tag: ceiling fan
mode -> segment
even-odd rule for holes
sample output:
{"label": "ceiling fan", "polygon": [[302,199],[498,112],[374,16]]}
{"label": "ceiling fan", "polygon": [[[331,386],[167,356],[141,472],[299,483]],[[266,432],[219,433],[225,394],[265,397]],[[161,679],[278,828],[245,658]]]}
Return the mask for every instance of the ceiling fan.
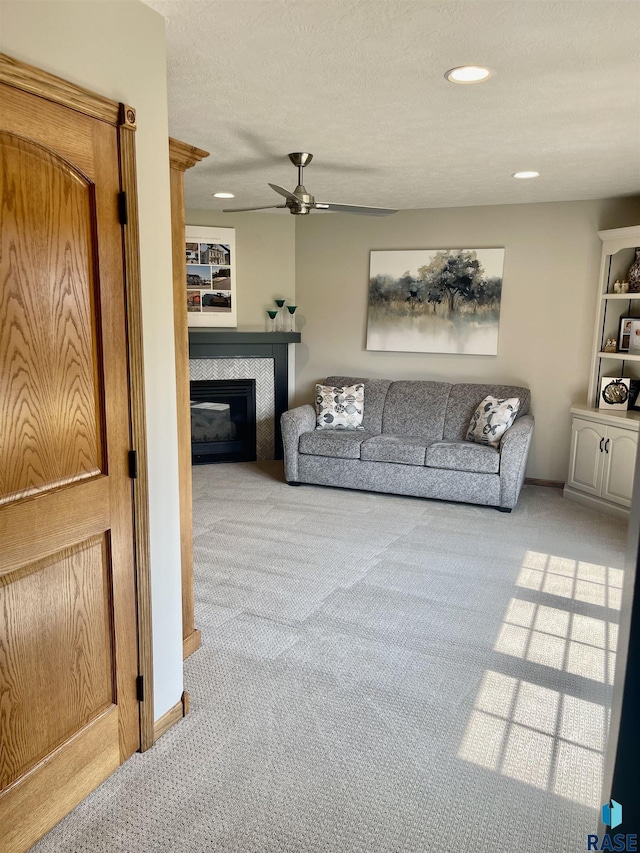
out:
{"label": "ceiling fan", "polygon": [[373,207],[334,203],[316,202],[314,196],[309,194],[303,184],[303,169],[311,162],[313,155],[305,152],[295,152],[288,155],[291,162],[298,170],[298,187],[292,192],[269,182],[271,188],[286,199],[286,203],[282,204],[259,207],[225,209],[221,212],[240,212],[269,209],[281,209],[288,208],[290,213],[294,215],[305,215],[314,210],[324,210],[347,213],[377,216],[383,216],[397,213],[396,209]]}

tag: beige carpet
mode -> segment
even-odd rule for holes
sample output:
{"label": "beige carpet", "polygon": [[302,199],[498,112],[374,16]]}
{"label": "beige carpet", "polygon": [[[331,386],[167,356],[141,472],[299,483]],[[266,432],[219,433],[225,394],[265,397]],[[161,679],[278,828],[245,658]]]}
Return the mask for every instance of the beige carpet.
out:
{"label": "beige carpet", "polygon": [[414,853],[437,849],[462,853],[570,853],[586,849],[586,833],[597,831],[602,763],[622,578],[625,525],[563,500],[559,490],[525,486],[518,508],[510,516],[485,508],[312,487],[286,487],[277,462],[195,467],[194,490],[197,625],[203,630],[204,647],[186,662],[185,685],[191,694],[192,713],[145,754],[135,756],[37,846],[38,853],[53,851],[212,851],[222,853]]}

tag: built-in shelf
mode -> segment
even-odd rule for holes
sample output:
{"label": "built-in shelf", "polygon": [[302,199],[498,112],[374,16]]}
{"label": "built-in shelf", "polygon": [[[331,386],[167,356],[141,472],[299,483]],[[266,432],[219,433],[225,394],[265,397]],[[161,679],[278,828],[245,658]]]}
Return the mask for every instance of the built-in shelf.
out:
{"label": "built-in shelf", "polygon": [[598,421],[614,425],[626,424],[629,429],[638,431],[640,426],[640,411],[634,410],[620,410],[597,408],[589,406],[586,404],[574,404],[570,409],[571,414],[584,418],[597,417]]}
{"label": "built-in shelf", "polygon": [[587,405],[578,404],[571,407],[572,430],[569,469],[563,494],[567,498],[618,517],[627,517],[631,502],[640,423],[640,412],[617,404],[607,405],[602,386],[623,379],[630,383],[627,406],[634,404],[638,396],[634,382],[640,379],[640,355],[627,352],[605,352],[604,348],[609,339],[620,345],[620,314],[639,313],[640,293],[612,293],[616,281],[626,281],[640,240],[640,225],[628,228],[598,232],[602,245],[597,307],[595,322]]}
{"label": "built-in shelf", "polygon": [[640,293],[626,293],[622,294],[612,293],[602,293],[602,299],[607,300],[640,300]]}
{"label": "built-in shelf", "polygon": [[625,352],[601,352],[597,353],[599,358],[603,358],[619,360],[624,361],[640,361],[640,355],[632,354]]}

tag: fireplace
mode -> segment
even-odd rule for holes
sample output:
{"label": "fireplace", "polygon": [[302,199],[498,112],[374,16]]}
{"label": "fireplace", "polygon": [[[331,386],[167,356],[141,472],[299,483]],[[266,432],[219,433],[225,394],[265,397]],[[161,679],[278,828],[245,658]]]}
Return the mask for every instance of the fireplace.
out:
{"label": "fireplace", "polygon": [[190,381],[192,451],[192,460],[194,464],[221,462],[256,461],[256,383],[254,379]]}
{"label": "fireplace", "polygon": [[189,332],[189,369],[192,382],[208,380],[255,380],[256,396],[256,454],[252,459],[262,460],[282,459],[282,444],[280,430],[280,417],[288,407],[289,397],[289,365],[294,356],[293,345],[301,340],[300,332],[283,333],[191,328]]}

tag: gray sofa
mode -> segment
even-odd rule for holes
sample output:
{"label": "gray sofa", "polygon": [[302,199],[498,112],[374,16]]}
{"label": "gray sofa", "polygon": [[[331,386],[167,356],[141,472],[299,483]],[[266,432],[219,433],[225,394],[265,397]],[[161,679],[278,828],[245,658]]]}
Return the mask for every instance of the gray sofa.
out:
{"label": "gray sofa", "polygon": [[[285,479],[291,485],[314,484],[423,497],[493,506],[507,513],[516,505],[523,482],[534,421],[529,413],[530,391],[522,387],[484,384],[454,384],[426,381],[394,381],[332,375],[325,380],[326,386],[365,384],[363,430],[316,430],[316,414],[313,406],[305,404],[282,414],[281,425],[284,453]],[[488,395],[500,398],[520,397],[521,405],[516,420],[504,435],[498,448],[465,441],[470,420],[478,404]]]}

